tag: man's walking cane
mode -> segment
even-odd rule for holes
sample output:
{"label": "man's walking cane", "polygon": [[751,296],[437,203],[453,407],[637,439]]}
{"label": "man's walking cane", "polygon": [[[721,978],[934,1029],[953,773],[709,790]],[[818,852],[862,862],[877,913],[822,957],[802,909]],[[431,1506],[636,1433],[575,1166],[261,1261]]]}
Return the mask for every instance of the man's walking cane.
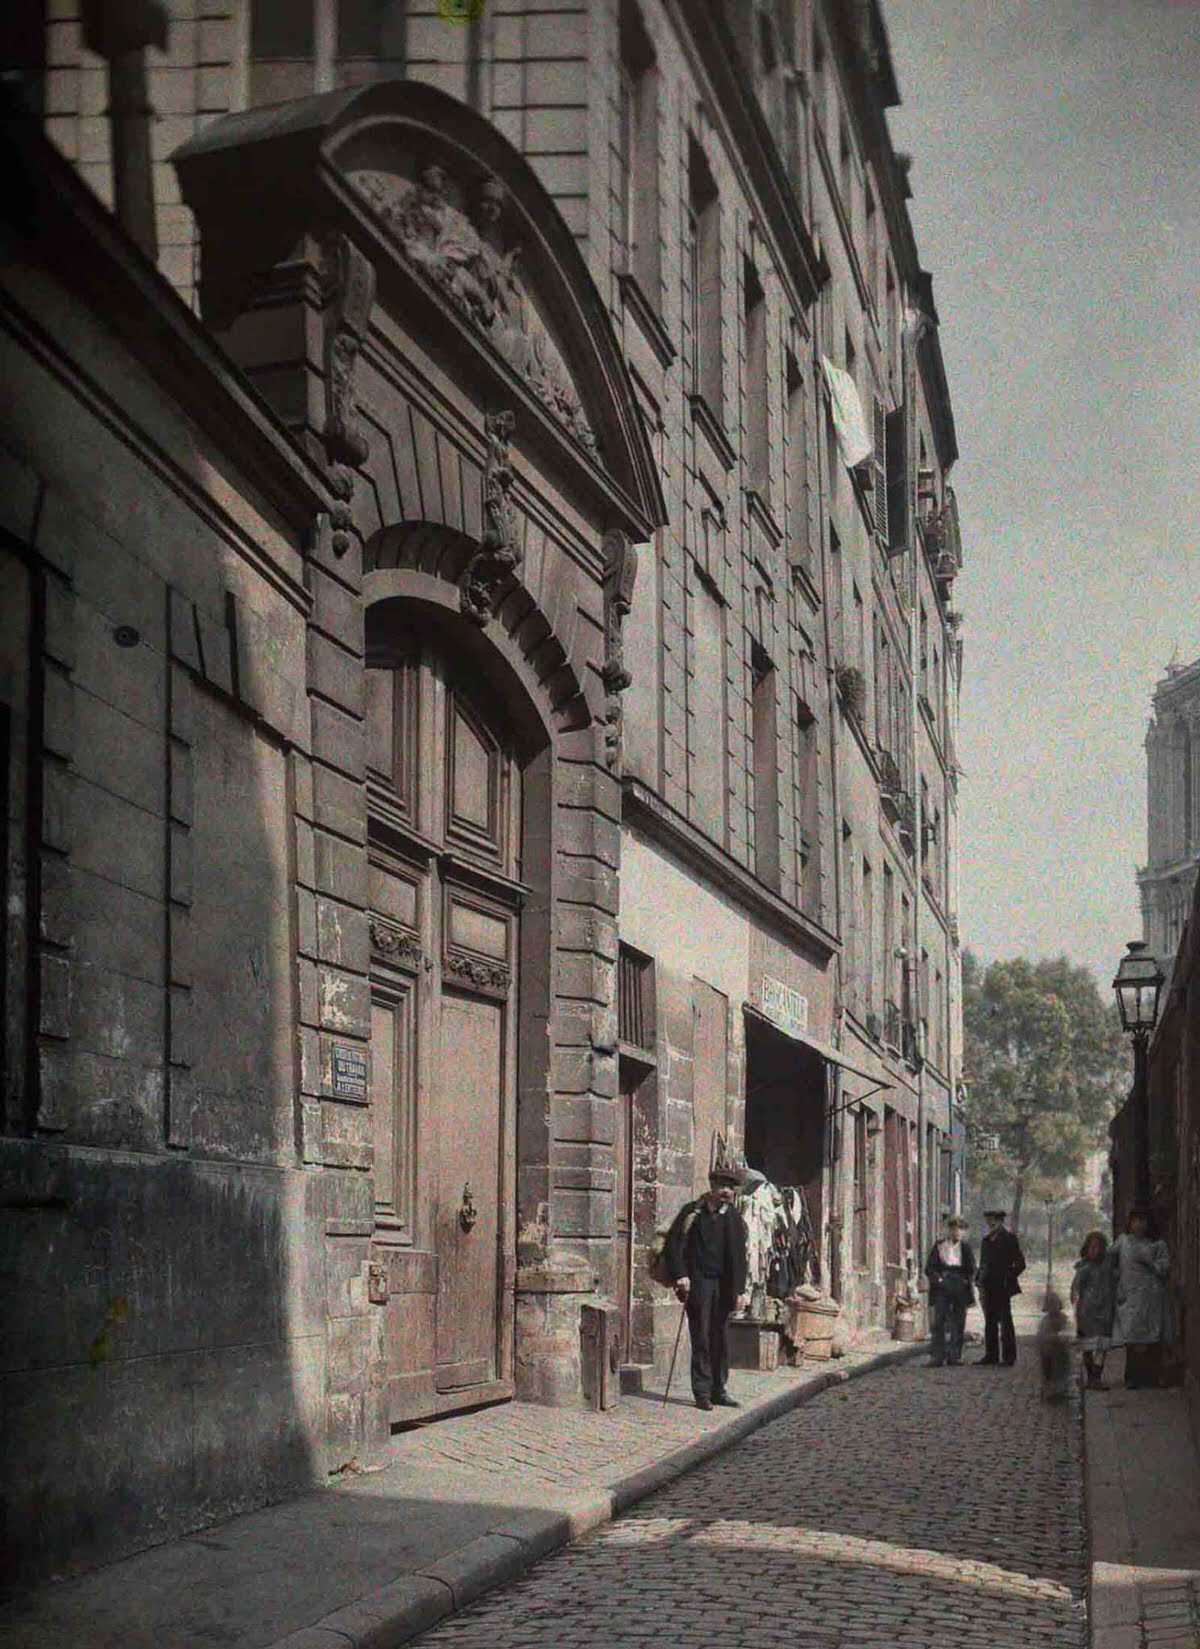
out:
{"label": "man's walking cane", "polygon": [[667,1403],[674,1374],[683,1325],[686,1315],[686,1301],[684,1301],[682,1309],[671,1361],[667,1384],[663,1400],[664,1405]]}

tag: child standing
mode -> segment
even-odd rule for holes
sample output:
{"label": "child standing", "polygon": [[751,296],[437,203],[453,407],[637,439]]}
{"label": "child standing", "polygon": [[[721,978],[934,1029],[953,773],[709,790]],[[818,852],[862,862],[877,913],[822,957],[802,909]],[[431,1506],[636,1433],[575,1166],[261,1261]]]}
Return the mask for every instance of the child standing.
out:
{"label": "child standing", "polygon": [[1076,1263],[1069,1296],[1075,1309],[1076,1328],[1079,1339],[1092,1342],[1091,1347],[1083,1351],[1082,1357],[1088,1389],[1103,1391],[1107,1388],[1102,1378],[1107,1342],[1112,1332],[1114,1307],[1111,1269],[1106,1262],[1108,1243],[1102,1232],[1092,1231],[1086,1237]]}
{"label": "child standing", "polygon": [[1043,1299],[1043,1314],[1037,1330],[1037,1341],[1042,1373],[1042,1395],[1045,1400],[1063,1401],[1068,1397],[1070,1372],[1069,1325],[1059,1294],[1048,1290]]}

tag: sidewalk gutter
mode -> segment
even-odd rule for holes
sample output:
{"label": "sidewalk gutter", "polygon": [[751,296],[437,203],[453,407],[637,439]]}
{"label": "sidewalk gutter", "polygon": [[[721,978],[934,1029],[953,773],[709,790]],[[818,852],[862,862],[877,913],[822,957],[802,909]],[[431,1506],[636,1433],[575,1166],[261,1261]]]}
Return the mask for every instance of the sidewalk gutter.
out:
{"label": "sidewalk gutter", "polygon": [[890,1349],[845,1369],[833,1367],[807,1383],[788,1389],[731,1418],[728,1423],[595,1493],[575,1497],[555,1511],[533,1510],[516,1515],[432,1565],[402,1577],[298,1631],[276,1640],[268,1649],[396,1649],[491,1590],[518,1577],[535,1562],[607,1522],[672,1481],[732,1447],[756,1431],[838,1385],[929,1352],[924,1340]]}

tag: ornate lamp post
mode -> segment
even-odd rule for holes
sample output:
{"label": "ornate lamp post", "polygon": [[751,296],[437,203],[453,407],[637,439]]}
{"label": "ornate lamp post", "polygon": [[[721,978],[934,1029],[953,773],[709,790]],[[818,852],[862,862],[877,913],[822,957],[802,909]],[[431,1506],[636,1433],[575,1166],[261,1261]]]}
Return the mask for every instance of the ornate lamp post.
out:
{"label": "ornate lamp post", "polygon": [[1133,1130],[1135,1200],[1144,1206],[1150,1199],[1148,1088],[1148,1043],[1157,1021],[1160,994],[1166,978],[1145,941],[1128,941],[1126,955],[1122,957],[1113,984],[1117,997],[1123,1030],[1132,1037],[1134,1056],[1134,1081],[1131,1095]]}

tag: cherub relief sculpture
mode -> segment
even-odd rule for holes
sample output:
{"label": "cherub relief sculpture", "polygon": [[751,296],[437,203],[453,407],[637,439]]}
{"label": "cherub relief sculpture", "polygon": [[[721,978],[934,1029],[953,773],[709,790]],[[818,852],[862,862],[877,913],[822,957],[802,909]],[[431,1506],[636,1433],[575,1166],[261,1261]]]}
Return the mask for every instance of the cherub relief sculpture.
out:
{"label": "cherub relief sculpture", "polygon": [[391,230],[407,260],[438,285],[524,379],[542,401],[591,455],[597,452],[595,439],[558,351],[537,316],[518,275],[520,247],[503,248],[500,227],[506,192],[500,181],[490,176],[481,179],[470,198],[470,214],[451,203],[446,169],[433,162],[422,168],[415,182],[407,186],[395,175],[378,172],[356,172],[351,180]]}

